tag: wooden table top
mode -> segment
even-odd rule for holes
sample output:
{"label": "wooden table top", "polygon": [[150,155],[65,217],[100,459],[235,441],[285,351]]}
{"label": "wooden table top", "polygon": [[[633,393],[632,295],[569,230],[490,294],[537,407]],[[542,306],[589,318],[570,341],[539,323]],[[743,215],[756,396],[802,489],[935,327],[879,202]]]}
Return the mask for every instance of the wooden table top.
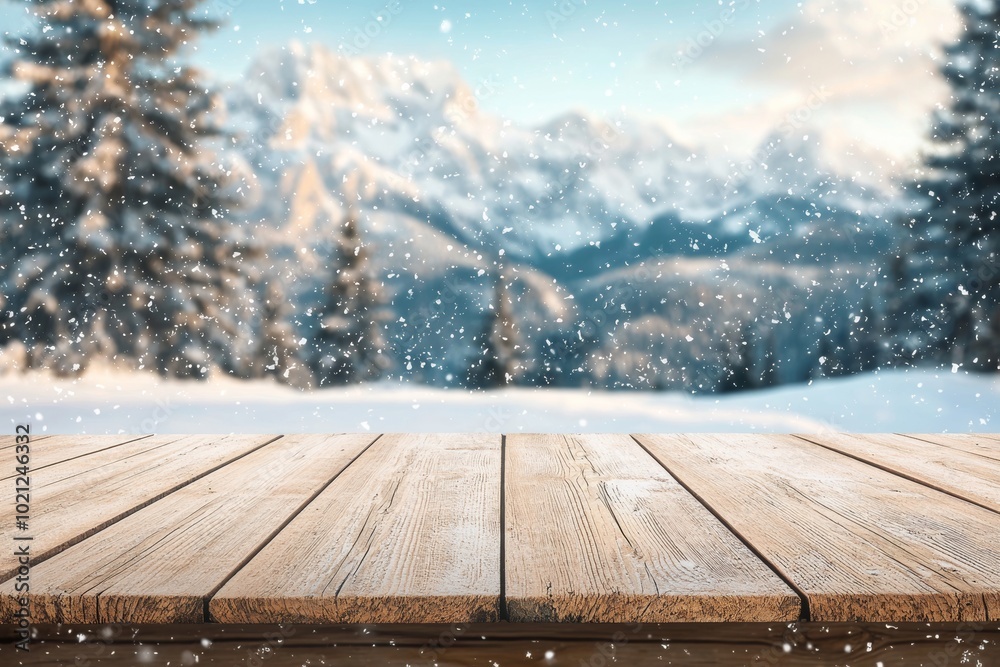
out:
{"label": "wooden table top", "polygon": [[[429,435],[46,436],[30,444],[30,514],[19,529],[11,497],[0,530],[0,617],[8,625],[27,594],[33,623],[312,623],[341,624],[547,622],[581,623],[974,622],[1000,618],[1000,435],[498,435],[481,433]],[[11,545],[31,543],[30,592],[17,588],[18,563]],[[13,491],[16,474],[14,440],[0,442],[4,481]]]}

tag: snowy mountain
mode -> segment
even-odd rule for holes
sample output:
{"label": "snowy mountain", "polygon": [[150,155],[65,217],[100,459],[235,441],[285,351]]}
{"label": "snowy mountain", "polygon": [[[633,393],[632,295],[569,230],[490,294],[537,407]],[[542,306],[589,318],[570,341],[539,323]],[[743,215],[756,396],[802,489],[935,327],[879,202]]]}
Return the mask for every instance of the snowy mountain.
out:
{"label": "snowy mountain", "polygon": [[604,119],[572,112],[535,128],[520,127],[481,111],[476,100],[494,93],[491,89],[471,90],[450,64],[399,57],[348,58],[319,46],[292,45],[262,54],[228,102],[236,124],[252,140],[241,142],[263,181],[261,191],[282,193],[280,198],[270,198],[254,216],[295,237],[316,232],[342,215],[341,191],[346,184],[359,193],[364,210],[418,221],[472,249],[525,262],[552,273],[580,264],[578,274],[597,268],[586,256],[602,243],[601,257],[613,257],[620,265],[654,255],[712,255],[734,251],[765,238],[808,239],[814,232],[860,227],[884,240],[890,230],[880,217],[886,206],[872,204],[885,195],[829,173],[817,156],[816,141],[772,136],[750,160],[720,167],[696,147],[681,145],[658,123],[630,118]]}
{"label": "snowy mountain", "polygon": [[[506,269],[527,364],[524,378],[539,384],[600,384],[619,387],[720,390],[737,359],[727,345],[754,358],[744,364],[761,372],[735,381],[738,386],[764,386],[842,372],[860,350],[850,339],[879,259],[894,243],[892,196],[855,177],[839,177],[821,158],[819,131],[793,137],[777,132],[743,162],[722,162],[705,150],[676,142],[661,123],[630,118],[602,119],[574,111],[536,127],[522,127],[482,111],[477,102],[495,91],[470,88],[450,64],[393,56],[351,59],[320,47],[295,44],[262,54],[227,100],[238,151],[256,173],[257,204],[245,213],[268,243],[300,313],[318,306],[336,230],[350,210],[358,212],[366,242],[395,314],[387,332],[400,376],[440,384],[455,384],[482,353],[477,337],[494,311],[493,294],[501,265]],[[790,360],[776,364],[778,350]]]}

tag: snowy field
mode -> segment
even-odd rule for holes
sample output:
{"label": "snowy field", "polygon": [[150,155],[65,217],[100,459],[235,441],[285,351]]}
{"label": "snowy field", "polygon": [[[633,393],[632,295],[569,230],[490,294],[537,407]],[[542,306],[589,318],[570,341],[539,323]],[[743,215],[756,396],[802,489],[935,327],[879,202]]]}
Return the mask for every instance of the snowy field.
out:
{"label": "snowy field", "polygon": [[0,375],[0,418],[12,434],[15,424],[31,422],[34,432],[106,434],[125,433],[458,432],[810,432],[833,430],[853,432],[987,432],[1000,430],[1000,378],[928,371],[892,371],[736,395],[695,397],[674,393],[633,393],[568,390],[513,389],[490,393],[434,389],[422,386],[378,384],[305,393],[266,381],[244,382],[222,379],[200,382],[167,381],[152,375],[92,372],[72,381],[44,375]]}

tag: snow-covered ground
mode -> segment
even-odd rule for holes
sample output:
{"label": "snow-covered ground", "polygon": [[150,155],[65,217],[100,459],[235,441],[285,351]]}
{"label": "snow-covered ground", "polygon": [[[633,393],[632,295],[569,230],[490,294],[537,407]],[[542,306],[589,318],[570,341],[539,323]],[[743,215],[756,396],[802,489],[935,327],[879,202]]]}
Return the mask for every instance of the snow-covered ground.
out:
{"label": "snow-covered ground", "polygon": [[512,389],[489,393],[434,389],[422,386],[378,384],[305,393],[265,381],[241,382],[227,379],[193,382],[160,379],[154,375],[94,372],[72,381],[41,374],[0,376],[0,419],[12,434],[15,424],[30,422],[35,433],[135,433],[452,432],[813,432],[831,430],[862,432],[987,432],[1000,430],[1000,378],[926,371],[886,372],[735,395],[694,397],[673,393],[632,393],[573,390]]}

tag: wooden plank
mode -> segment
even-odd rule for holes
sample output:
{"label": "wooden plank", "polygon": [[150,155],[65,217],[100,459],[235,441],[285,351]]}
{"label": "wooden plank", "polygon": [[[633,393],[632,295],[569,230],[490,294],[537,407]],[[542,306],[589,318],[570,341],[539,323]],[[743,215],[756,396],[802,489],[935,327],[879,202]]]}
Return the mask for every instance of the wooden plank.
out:
{"label": "wooden plank", "polygon": [[36,626],[30,652],[16,650],[13,626],[0,626],[0,664],[24,667],[78,666],[82,667],[195,666],[301,667],[306,666],[394,667],[525,666],[550,667],[627,667],[655,665],[693,667],[826,667],[836,665],[862,667],[994,667],[1000,663],[1000,627],[996,624],[832,624],[828,623],[714,624],[535,624],[511,623],[443,625],[416,624],[328,626],[203,624],[192,626],[160,625]]}
{"label": "wooden plank", "polygon": [[[157,437],[129,435],[115,436],[52,436],[40,442],[33,440],[30,444],[30,466],[32,473],[51,466],[94,454],[105,452],[126,445],[133,445],[148,449],[179,439],[180,436],[161,436]],[[6,468],[0,480],[12,479],[16,475],[7,473]],[[120,450],[112,456],[120,457],[129,455]],[[10,456],[13,461],[12,452]]]}
{"label": "wooden plank", "polygon": [[909,437],[973,454],[996,461],[1000,461],[1000,440],[996,436],[986,435],[946,434],[904,434]]}
{"label": "wooden plank", "polygon": [[[0,450],[5,450],[13,447],[18,444],[16,440],[17,434],[12,433],[1,440],[2,444],[0,444]],[[30,433],[30,443],[34,443],[54,436],[49,435],[35,435],[34,433]]]}
{"label": "wooden plank", "polygon": [[[17,531],[12,516],[0,526],[0,544],[14,544],[14,535],[33,537],[31,551],[36,564],[198,478],[274,440],[279,436],[162,436],[171,442],[124,458],[118,458],[118,448],[50,467],[32,476],[30,520],[27,531]],[[15,571],[13,550],[5,550],[0,565],[0,580],[12,577]]]}
{"label": "wooden plank", "polygon": [[[208,597],[375,439],[369,435],[315,435],[284,437],[171,494],[33,568],[31,601],[34,623],[195,623],[204,621],[204,604]],[[0,620],[10,621],[18,603],[13,581],[0,585]]]}
{"label": "wooden plank", "polygon": [[383,435],[209,601],[210,618],[223,623],[285,622],[407,623],[491,621],[498,618],[500,590],[500,529],[501,445],[500,435]]}
{"label": "wooden plank", "polygon": [[801,602],[798,596],[773,572],[627,435],[558,436],[554,435],[508,435],[505,460],[506,536],[505,550],[507,608],[512,622],[741,622],[791,620],[799,618]]}
{"label": "wooden plank", "polygon": [[889,471],[1000,513],[1000,465],[984,457],[959,449],[950,448],[904,436],[889,434],[867,435],[826,434],[798,436],[805,440],[848,455]]}
{"label": "wooden plank", "polygon": [[637,438],[657,459],[800,590],[807,595],[811,620],[881,622],[906,621],[948,622],[997,618],[1000,611],[1000,524],[995,513],[791,436],[731,435],[643,436]]}

